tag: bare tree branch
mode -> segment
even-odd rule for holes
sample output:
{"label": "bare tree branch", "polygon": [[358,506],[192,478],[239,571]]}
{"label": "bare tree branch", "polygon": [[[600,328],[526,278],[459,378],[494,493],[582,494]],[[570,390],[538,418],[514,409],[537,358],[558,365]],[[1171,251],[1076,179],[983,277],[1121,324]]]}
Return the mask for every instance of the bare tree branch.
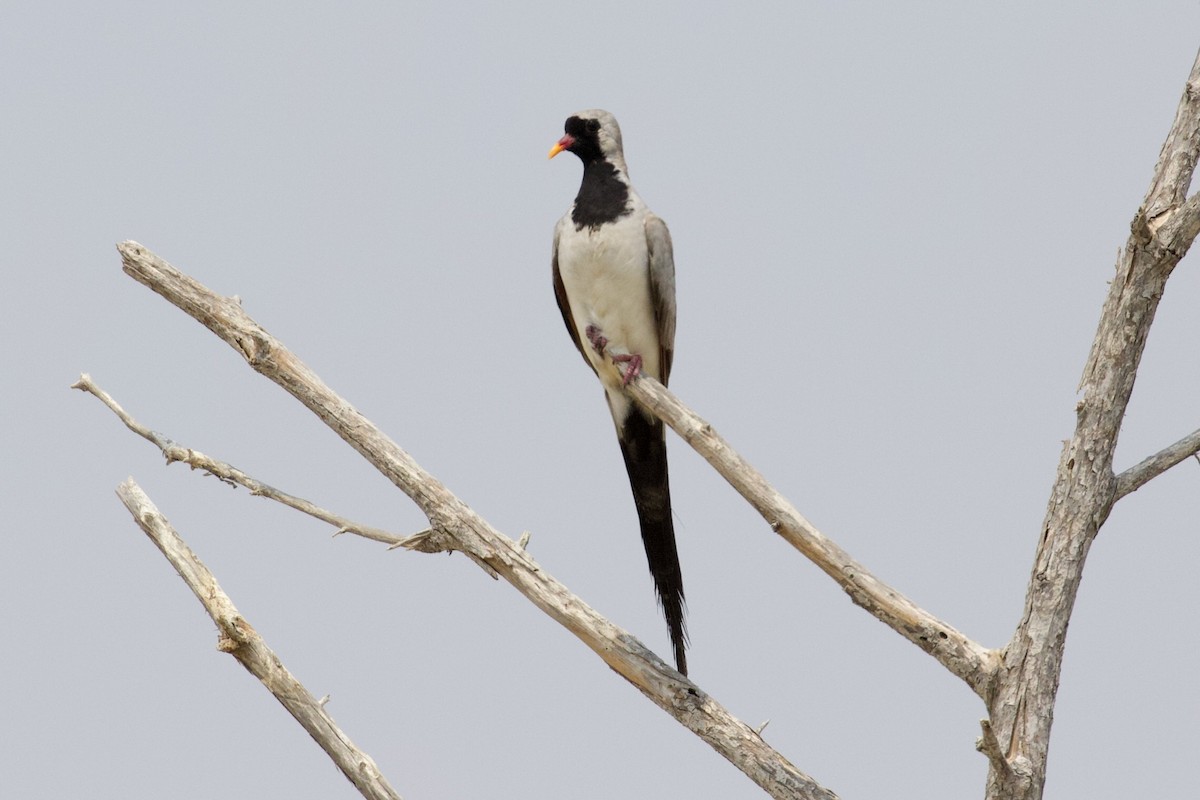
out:
{"label": "bare tree branch", "polygon": [[1119,474],[1116,479],[1115,496],[1114,500],[1118,500],[1140,488],[1154,478],[1193,455],[1200,453],[1200,429],[1192,433]]}
{"label": "bare tree branch", "polygon": [[670,426],[686,442],[710,463],[765,519],[774,531],[836,581],[855,603],[929,654],[984,697],[999,660],[997,653],[984,647],[918,606],[902,594],[878,579],[835,543],[823,535],[809,522],[714,430],[712,426],[685,406],[659,382],[647,376],[643,376],[627,385],[627,392],[650,412]]}
{"label": "bare tree branch", "polygon": [[1038,800],[1042,795],[1054,705],[1059,682],[1067,630],[1089,548],[1118,495],[1118,481],[1112,471],[1113,455],[1151,325],[1170,273],[1190,247],[1200,225],[1200,200],[1184,200],[1200,151],[1200,55],[1193,66],[1173,123],[1162,149],[1149,190],[1132,223],[1130,236],[1120,257],[1083,374],[1076,429],[1063,450],[1048,505],[1020,623],[1005,650],[1003,666],[987,700],[992,727],[1006,766],[1001,769],[992,758],[987,787],[988,799]]}
{"label": "bare tree branch", "polygon": [[158,447],[162,452],[168,464],[179,462],[187,463],[193,470],[201,470],[230,485],[240,485],[250,490],[251,494],[271,499],[337,527],[335,534],[346,532],[394,546],[402,545],[408,540],[378,528],[362,525],[328,511],[304,499],[286,493],[258,480],[227,463],[211,458],[196,450],[185,447],[139,423],[118,404],[110,395],[95,384],[90,375],[85,373],[69,388],[78,389],[95,396],[117,415],[127,428]]}
{"label": "bare tree branch", "polygon": [[220,631],[218,649],[231,654],[270,691],[322,748],[363,796],[372,800],[401,800],[399,796],[380,772],[372,759],[356,747],[337,726],[319,701],[286,669],[280,660],[237,609],[211,574],[131,477],[118,487],[117,494],[142,530],[147,534],[204,606]]}
{"label": "bare tree branch", "polygon": [[245,313],[237,301],[219,296],[133,241],[118,245],[126,272],[210,329],[245,357],[250,366],[285,389],[313,412],[415,502],[430,520],[431,529],[419,535],[421,551],[460,550],[483,568],[497,574],[596,652],[609,666],[721,754],[773,797],[830,800],[836,797],[770,747],[755,731],[656,656],[634,637],[607,620],[567,590],[518,545],[495,530],[348,403],[329,388],[309,368]]}

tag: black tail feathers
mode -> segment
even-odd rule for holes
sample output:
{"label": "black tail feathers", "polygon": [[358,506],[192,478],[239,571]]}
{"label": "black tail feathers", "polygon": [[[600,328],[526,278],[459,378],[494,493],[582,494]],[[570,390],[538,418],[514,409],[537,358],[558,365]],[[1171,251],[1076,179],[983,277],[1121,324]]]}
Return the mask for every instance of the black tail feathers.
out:
{"label": "black tail feathers", "polygon": [[664,428],[660,420],[647,418],[637,407],[631,407],[625,419],[619,426],[618,434],[634,498],[649,567],[668,627],[678,672],[687,675],[686,653],[687,637],[685,618],[685,598],[672,518]]}

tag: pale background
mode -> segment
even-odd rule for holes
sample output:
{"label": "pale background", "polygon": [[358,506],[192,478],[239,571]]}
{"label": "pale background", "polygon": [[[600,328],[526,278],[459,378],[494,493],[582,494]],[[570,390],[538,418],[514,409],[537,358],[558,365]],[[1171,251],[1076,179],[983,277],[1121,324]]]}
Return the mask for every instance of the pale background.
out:
{"label": "pale background", "polygon": [[[581,177],[575,159],[544,160],[568,113],[598,105],[618,115],[635,185],[675,235],[680,311],[673,389],[755,463],[810,519],[884,579],[985,645],[1002,645],[1016,624],[1058,453],[1074,422],[1075,390],[1103,296],[1200,42],[1200,8],[1194,2],[1103,4],[689,3],[210,3],[6,3],[0,13],[4,405],[0,671],[5,691],[0,793],[4,798],[354,798],[354,790],[275,701],[216,644],[213,624],[113,495],[131,473],[210,567],[250,621],[407,798],[759,798],[758,789],[518,595],[462,558],[390,552],[179,466],[170,468],[95,400],[66,388],[85,370],[148,426],[346,515],[405,534],[424,527],[417,509],[310,415],[204,329],[122,274],[113,243],[135,238],[246,309],[482,515],[512,537],[531,530],[533,556],[591,604],[665,655],[666,635],[644,563],[631,499],[601,392],[564,332],[549,283],[550,233]],[[869,616],[776,536],[699,458],[671,435],[672,471],[697,683],[753,726],[801,768],[846,798],[979,798],[987,763],[973,748],[984,707],[957,678]],[[1051,750],[1048,798],[1191,797],[1200,730],[1195,675],[1200,466],[1189,460],[1120,503],[1093,548],[1071,628]],[[1122,469],[1200,425],[1200,270],[1193,255],[1176,270],[1154,328],[1117,458]]]}

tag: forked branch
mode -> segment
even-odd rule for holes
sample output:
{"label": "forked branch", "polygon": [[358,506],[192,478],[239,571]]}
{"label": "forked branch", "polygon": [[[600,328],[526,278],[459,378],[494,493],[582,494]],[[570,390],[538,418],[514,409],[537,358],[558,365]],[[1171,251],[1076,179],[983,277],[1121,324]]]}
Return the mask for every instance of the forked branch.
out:
{"label": "forked branch", "polygon": [[1200,152],[1200,55],[1194,63],[1172,125],[1161,150],[1149,190],[1134,217],[1102,310],[1080,387],[1084,395],[1076,407],[1077,427],[1062,452],[1046,513],[1037,541],[1037,550],[1020,623],[1003,652],[1004,662],[988,702],[991,729],[999,747],[992,748],[987,790],[989,800],[1036,800],[1042,796],[1054,706],[1060,677],[1067,631],[1089,549],[1116,500],[1184,457],[1170,448],[1117,478],[1112,469],[1114,453],[1151,326],[1169,277],[1200,231],[1200,198],[1185,199]]}

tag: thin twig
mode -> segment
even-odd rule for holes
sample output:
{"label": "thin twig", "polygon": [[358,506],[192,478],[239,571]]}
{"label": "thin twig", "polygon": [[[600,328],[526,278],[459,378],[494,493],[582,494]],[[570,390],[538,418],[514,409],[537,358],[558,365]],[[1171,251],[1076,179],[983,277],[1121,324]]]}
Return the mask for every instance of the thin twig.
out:
{"label": "thin twig", "polygon": [[211,458],[196,450],[182,446],[165,436],[140,424],[106,392],[96,385],[89,374],[83,373],[71,387],[93,395],[111,409],[128,429],[155,445],[161,450],[168,464],[179,462],[187,463],[193,470],[201,470],[230,485],[240,485],[250,490],[251,494],[271,499],[337,527],[336,535],[347,532],[372,540],[395,546],[402,545],[405,539],[380,529],[363,525],[330,512],[304,499],[286,493],[258,480],[225,462]]}
{"label": "thin twig", "polygon": [[1119,474],[1116,479],[1116,499],[1119,499],[1135,491],[1157,476],[1190,457],[1200,453],[1200,428],[1192,433]]}
{"label": "thin twig", "polygon": [[163,554],[203,605],[220,631],[218,649],[231,654],[270,691],[326,752],[346,777],[370,800],[401,800],[399,796],[380,772],[370,756],[358,749],[338,727],[324,708],[324,700],[317,700],[284,666],[278,657],[242,615],[221,588],[213,575],[197,557],[131,477],[118,487],[117,494],[137,523]]}

